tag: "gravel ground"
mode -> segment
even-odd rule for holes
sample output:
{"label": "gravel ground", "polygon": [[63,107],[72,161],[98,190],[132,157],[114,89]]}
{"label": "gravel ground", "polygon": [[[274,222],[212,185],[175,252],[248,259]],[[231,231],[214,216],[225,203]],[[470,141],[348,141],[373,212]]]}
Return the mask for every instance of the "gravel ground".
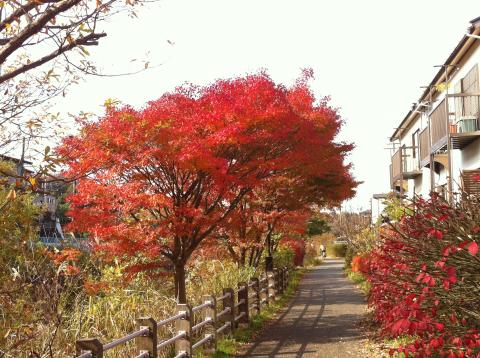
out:
{"label": "gravel ground", "polygon": [[343,260],[327,259],[323,264],[306,272],[300,284],[296,295],[289,304],[258,337],[254,343],[244,347],[238,357],[320,357],[329,358],[362,357],[376,358],[383,356],[377,345],[369,339],[359,325],[366,312],[366,306],[363,294],[343,275]]}

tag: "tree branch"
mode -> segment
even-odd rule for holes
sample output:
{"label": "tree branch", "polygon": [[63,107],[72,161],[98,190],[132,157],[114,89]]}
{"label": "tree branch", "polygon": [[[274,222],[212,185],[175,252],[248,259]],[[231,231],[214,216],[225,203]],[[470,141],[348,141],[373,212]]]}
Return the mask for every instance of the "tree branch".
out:
{"label": "tree branch", "polygon": [[7,58],[20,47],[27,39],[41,31],[48,22],[49,22],[59,14],[68,10],[74,6],[80,3],[81,0],[65,0],[57,6],[53,6],[45,10],[42,15],[29,25],[19,32],[17,36],[13,37],[11,41],[0,50],[0,64],[4,63]]}
{"label": "tree branch", "polygon": [[105,33],[100,33],[98,34],[92,33],[82,38],[80,38],[69,44],[64,46],[53,52],[39,59],[14,70],[5,74],[0,76],[0,84],[10,79],[15,77],[20,74],[28,71],[32,69],[40,66],[66,52],[76,47],[84,45],[85,46],[98,45],[98,39],[108,35]]}
{"label": "tree branch", "polygon": [[30,1],[26,4],[20,7],[14,11],[7,17],[2,21],[0,23],[0,31],[4,30],[8,25],[14,21],[18,20],[21,16],[28,14],[28,12],[38,6],[42,3],[46,4],[49,3],[57,3],[61,1],[62,0],[44,0],[42,1]]}

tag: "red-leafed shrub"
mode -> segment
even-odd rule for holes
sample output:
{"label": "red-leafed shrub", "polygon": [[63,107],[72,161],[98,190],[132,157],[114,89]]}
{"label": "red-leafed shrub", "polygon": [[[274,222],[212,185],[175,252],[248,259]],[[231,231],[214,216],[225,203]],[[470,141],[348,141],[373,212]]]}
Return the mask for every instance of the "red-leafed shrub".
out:
{"label": "red-leafed shrub", "polygon": [[365,256],[355,256],[352,258],[351,267],[353,272],[363,272],[368,271],[369,263],[368,258]]}
{"label": "red-leafed shrub", "polygon": [[374,318],[380,324],[382,334],[388,337],[395,337],[408,334],[419,338],[413,343],[391,351],[392,355],[396,351],[402,352],[408,357],[438,356],[443,357],[480,357],[480,256],[477,251],[480,240],[480,200],[471,198],[453,206],[434,196],[430,201],[419,200],[412,204],[406,215],[388,230],[382,230],[380,246],[370,253],[369,264],[365,274],[371,285],[369,301],[374,310]]}
{"label": "red-leafed shrub", "polygon": [[306,246],[305,241],[302,239],[296,239],[287,237],[282,239],[281,239],[279,244],[281,246],[289,248],[293,250],[295,254],[293,260],[295,262],[293,262],[295,266],[299,266],[303,265],[303,261],[305,256]]}

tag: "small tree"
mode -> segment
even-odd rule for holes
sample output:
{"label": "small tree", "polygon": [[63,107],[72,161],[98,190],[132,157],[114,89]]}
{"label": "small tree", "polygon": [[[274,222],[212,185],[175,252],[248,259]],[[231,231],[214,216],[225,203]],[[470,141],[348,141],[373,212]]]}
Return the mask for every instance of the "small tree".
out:
{"label": "small tree", "polygon": [[352,146],[333,142],[341,122],[335,111],[324,102],[315,105],[313,96],[303,80],[290,89],[277,85],[266,75],[260,74],[231,80],[218,81],[206,88],[184,87],[163,96],[139,112],[128,107],[118,109],[110,108],[106,116],[95,122],[83,122],[80,136],[67,138],[58,151],[66,160],[70,175],[83,176],[79,181],[78,192],[70,197],[72,222],[73,229],[90,233],[98,245],[108,254],[136,260],[132,270],[154,269],[167,270],[172,266],[175,277],[176,296],[179,302],[186,302],[185,279],[185,264],[206,238],[211,237],[220,224],[225,221],[246,196],[270,178],[290,172],[296,172],[298,176],[308,172],[327,173],[334,164],[344,168],[344,181],[355,185],[342,161]]}

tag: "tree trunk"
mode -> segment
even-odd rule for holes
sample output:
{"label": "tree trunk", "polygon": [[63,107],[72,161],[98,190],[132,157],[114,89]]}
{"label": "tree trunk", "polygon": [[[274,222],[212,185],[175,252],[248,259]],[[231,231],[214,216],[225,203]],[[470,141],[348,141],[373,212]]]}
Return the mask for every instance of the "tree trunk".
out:
{"label": "tree trunk", "polygon": [[239,265],[240,267],[244,267],[245,265],[246,253],[246,249],[244,248],[240,248],[240,258]]}
{"label": "tree trunk", "polygon": [[177,303],[187,303],[186,294],[186,281],[185,264],[182,262],[177,262],[179,263],[175,263],[174,281],[175,285],[175,296]]}

